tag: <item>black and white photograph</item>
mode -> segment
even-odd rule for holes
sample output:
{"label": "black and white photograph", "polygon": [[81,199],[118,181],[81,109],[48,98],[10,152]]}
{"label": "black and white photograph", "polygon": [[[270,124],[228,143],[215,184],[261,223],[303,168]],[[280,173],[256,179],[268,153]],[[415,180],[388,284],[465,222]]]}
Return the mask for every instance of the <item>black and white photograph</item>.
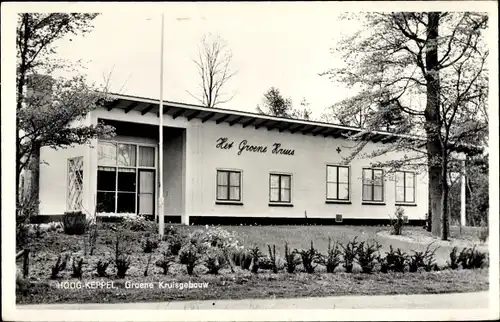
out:
{"label": "black and white photograph", "polygon": [[2,127],[2,318],[11,321],[136,321],[413,320],[495,320],[499,319],[498,98],[498,3],[491,1],[438,1],[354,2],[318,1],[224,2],[2,3]]}

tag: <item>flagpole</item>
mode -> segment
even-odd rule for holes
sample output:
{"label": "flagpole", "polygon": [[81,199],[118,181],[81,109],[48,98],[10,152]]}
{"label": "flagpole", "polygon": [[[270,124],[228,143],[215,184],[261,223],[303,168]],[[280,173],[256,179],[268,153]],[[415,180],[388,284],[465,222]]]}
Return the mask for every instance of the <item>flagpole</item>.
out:
{"label": "flagpole", "polygon": [[161,32],[160,65],[160,77],[159,118],[159,196],[158,200],[159,204],[158,208],[159,222],[159,235],[162,240],[164,233],[164,207],[163,184],[163,66],[164,60],[163,56],[164,52],[164,15],[162,12],[161,19]]}

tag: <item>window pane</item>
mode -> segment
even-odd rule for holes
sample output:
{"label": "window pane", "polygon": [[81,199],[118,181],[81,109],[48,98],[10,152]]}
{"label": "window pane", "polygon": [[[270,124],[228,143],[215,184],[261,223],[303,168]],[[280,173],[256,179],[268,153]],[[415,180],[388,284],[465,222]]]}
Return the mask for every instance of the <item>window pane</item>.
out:
{"label": "window pane", "polygon": [[383,183],[383,172],[380,170],[374,170],[374,184],[377,185],[382,185]]}
{"label": "window pane", "polygon": [[343,183],[345,184],[340,183],[338,189],[339,187],[339,199],[342,200],[348,200],[349,196],[348,189],[348,184]]}
{"label": "window pane", "polygon": [[281,189],[281,201],[284,202],[290,202],[290,190],[288,189]]}
{"label": "window pane", "polygon": [[370,185],[363,185],[363,200],[368,200],[368,201],[372,200],[372,186]]}
{"label": "window pane", "polygon": [[337,182],[337,167],[335,166],[327,166],[327,181],[330,182]]}
{"label": "window pane", "polygon": [[136,147],[135,145],[123,144],[118,144],[118,165],[121,166],[131,166],[135,167],[136,165]]}
{"label": "window pane", "polygon": [[279,186],[279,176],[275,175],[270,175],[270,187],[273,188],[278,188]]}
{"label": "window pane", "polygon": [[406,173],[406,187],[410,187],[413,188],[414,186],[414,173]]}
{"label": "window pane", "polygon": [[396,202],[402,202],[406,201],[404,199],[404,189],[402,188],[396,188]]}
{"label": "window pane", "polygon": [[370,169],[363,169],[363,183],[368,184],[370,184],[372,181],[372,170]]}
{"label": "window pane", "polygon": [[98,191],[97,194],[97,204],[96,208],[98,213],[114,213],[115,211],[115,192],[102,192]]}
{"label": "window pane", "polygon": [[240,188],[238,187],[230,187],[230,199],[233,200],[240,200]]}
{"label": "window pane", "polygon": [[281,188],[283,188],[290,189],[290,185],[291,177],[286,175],[285,176],[281,176]]}
{"label": "window pane", "polygon": [[228,185],[228,173],[224,171],[218,171],[217,174],[217,184],[220,185]]}
{"label": "window pane", "polygon": [[104,167],[98,167],[97,178],[97,190],[111,191],[115,191],[116,185],[116,168]]}
{"label": "window pane", "polygon": [[270,193],[270,201],[279,201],[279,189],[273,188],[271,188]]}
{"label": "window pane", "polygon": [[395,175],[396,186],[399,187],[403,187],[404,185],[404,172],[396,172]]}
{"label": "window pane", "polygon": [[135,169],[123,169],[119,168],[118,173],[118,191],[127,192],[135,192],[136,190],[136,176]]}
{"label": "window pane", "polygon": [[217,189],[217,199],[222,200],[227,200],[228,196],[228,187],[226,186],[218,186]]}
{"label": "window pane", "polygon": [[344,183],[348,183],[349,181],[349,169],[345,167],[339,167],[339,181],[337,182]]}
{"label": "window pane", "polygon": [[143,215],[150,215],[154,214],[153,210],[154,206],[153,194],[140,194],[139,197],[138,214]]}
{"label": "window pane", "polygon": [[118,195],[118,206],[117,213],[131,213],[135,214],[135,202],[136,198],[135,197],[135,193],[127,193],[119,192]]}
{"label": "window pane", "polygon": [[116,144],[111,142],[98,142],[98,165],[107,166],[116,166]]}
{"label": "window pane", "polygon": [[154,147],[148,147],[140,146],[139,149],[139,166],[144,167],[154,167],[155,165],[155,151]]}
{"label": "window pane", "polygon": [[416,201],[414,199],[414,188],[405,188],[406,192],[406,202],[412,202]]}
{"label": "window pane", "polygon": [[383,201],[382,191],[383,193],[383,191],[382,187],[378,186],[374,186],[374,201]]}
{"label": "window pane", "polygon": [[335,183],[327,183],[327,198],[332,199],[337,199],[337,184]]}
{"label": "window pane", "polygon": [[240,173],[238,172],[231,172],[230,175],[230,185],[233,186],[240,186]]}

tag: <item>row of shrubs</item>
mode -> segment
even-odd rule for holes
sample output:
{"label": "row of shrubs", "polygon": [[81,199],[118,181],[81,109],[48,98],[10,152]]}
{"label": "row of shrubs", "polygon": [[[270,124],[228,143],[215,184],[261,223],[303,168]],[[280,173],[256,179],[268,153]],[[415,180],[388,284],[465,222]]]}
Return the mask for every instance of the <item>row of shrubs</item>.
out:
{"label": "row of shrubs", "polygon": [[[394,249],[390,245],[390,250],[383,255],[379,251],[381,247],[377,242],[358,242],[356,238],[344,244],[330,240],[326,254],[319,253],[312,241],[308,249],[292,249],[285,242],[283,258],[277,255],[276,245],[268,245],[266,255],[257,247],[247,249],[240,245],[235,235],[219,227],[209,227],[195,231],[188,235],[184,234],[174,226],[167,226],[163,242],[149,237],[141,241],[143,251],[148,257],[144,275],[147,276],[154,254],[156,260],[154,264],[162,269],[163,274],[168,274],[170,268],[175,262],[184,265],[188,274],[192,275],[196,266],[205,265],[208,274],[218,274],[222,268],[230,268],[233,273],[236,267],[256,273],[260,270],[270,270],[275,273],[284,270],[289,273],[295,273],[301,265],[304,272],[313,273],[318,265],[325,266],[328,273],[334,273],[340,266],[348,273],[352,272],[355,265],[359,265],[363,273],[373,273],[377,268],[381,273],[398,272],[436,271],[447,268],[454,269],[461,267],[466,270],[486,266],[487,255],[474,248],[465,248],[460,251],[455,247],[450,253],[450,259],[446,266],[440,268],[435,261],[436,248],[431,250],[432,243],[422,252],[414,251],[409,255],[400,249]],[[121,233],[122,229],[117,229],[113,256],[109,258],[101,258],[93,265],[96,272],[100,277],[108,276],[107,270],[110,264],[114,264],[117,277],[124,278],[131,264],[130,256],[125,252]],[[122,228],[138,231],[150,231],[152,222],[139,218],[126,221]],[[52,268],[51,278],[57,278],[59,273],[67,267],[71,256],[61,254]],[[73,277],[81,279],[83,266],[88,263],[81,257],[75,257],[72,262]]]}

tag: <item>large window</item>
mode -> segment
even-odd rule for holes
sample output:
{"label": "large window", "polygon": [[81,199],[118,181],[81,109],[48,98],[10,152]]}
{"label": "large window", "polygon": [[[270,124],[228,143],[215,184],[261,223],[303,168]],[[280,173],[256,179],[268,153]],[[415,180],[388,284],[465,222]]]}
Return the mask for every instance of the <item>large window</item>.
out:
{"label": "large window", "polygon": [[270,201],[271,203],[275,202],[280,203],[291,203],[291,175],[287,174],[275,174],[271,173],[270,176]]}
{"label": "large window", "polygon": [[396,203],[415,203],[415,173],[406,171],[399,171],[395,173],[396,191]]}
{"label": "large window", "polygon": [[217,170],[217,194],[216,199],[219,201],[241,201],[241,171],[221,170]]}
{"label": "large window", "polygon": [[374,202],[384,202],[384,175],[383,170],[379,169],[363,169],[362,179],[363,181],[363,189],[362,193],[363,197],[363,201]]}
{"label": "large window", "polygon": [[350,187],[349,178],[349,167],[345,166],[327,165],[327,188],[327,200],[332,200],[349,201],[349,185]]}
{"label": "large window", "polygon": [[97,184],[97,204],[98,212],[103,213],[123,213],[137,214],[137,192],[138,172],[140,168],[155,168],[155,148],[152,146],[139,146],[135,144],[130,144],[100,141],[98,145],[98,161]]}

